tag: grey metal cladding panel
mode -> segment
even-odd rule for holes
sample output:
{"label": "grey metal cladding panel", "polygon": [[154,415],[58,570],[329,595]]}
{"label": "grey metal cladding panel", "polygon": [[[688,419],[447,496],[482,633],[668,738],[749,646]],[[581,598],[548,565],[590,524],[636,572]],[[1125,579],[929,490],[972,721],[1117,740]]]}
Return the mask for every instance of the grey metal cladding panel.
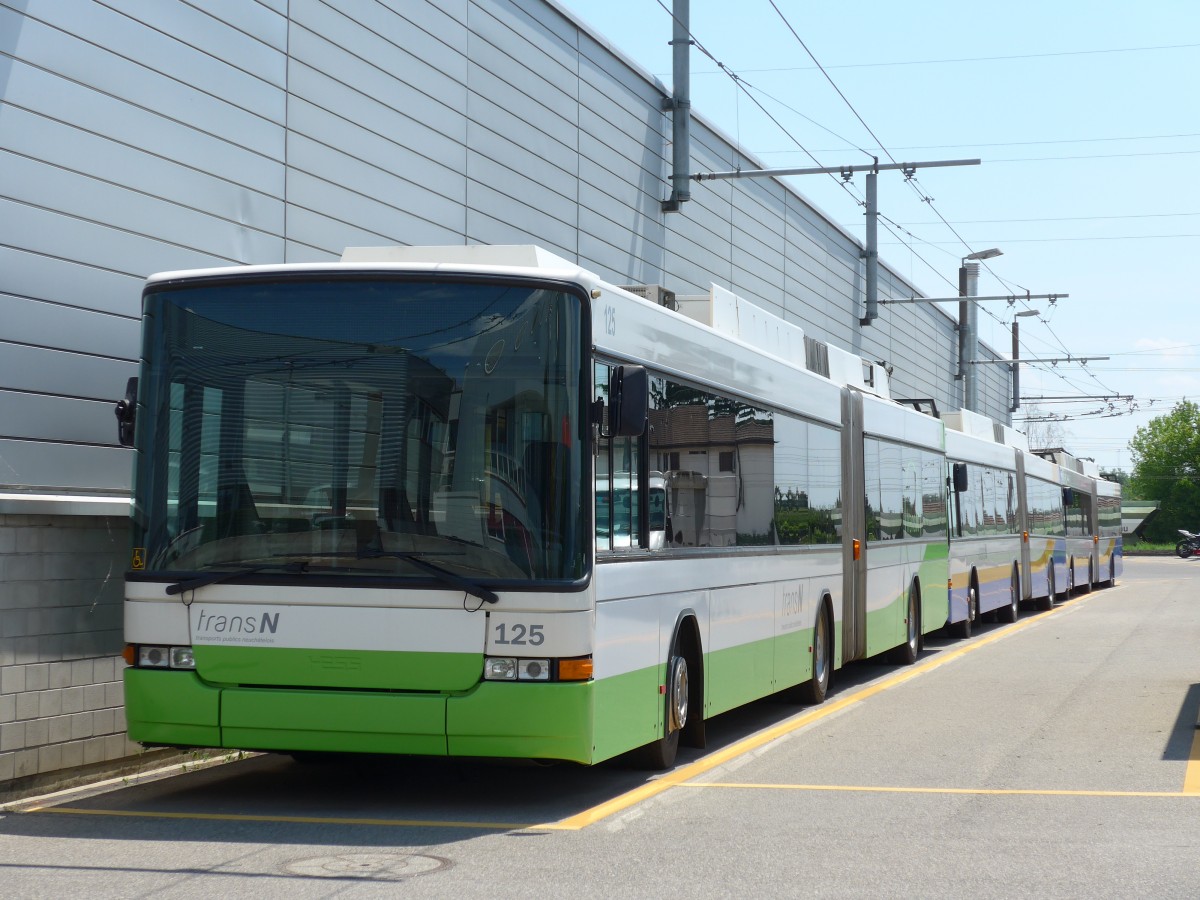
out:
{"label": "grey metal cladding panel", "polygon": [[[357,221],[352,210],[357,211],[362,200],[374,206],[386,207],[405,212],[447,228],[462,227],[465,191],[462,176],[452,176],[445,168],[437,173],[447,189],[458,193],[457,197],[447,197],[434,186],[427,187],[414,181],[399,177],[391,171],[364,162],[346,153],[293,132],[289,144],[289,163],[293,176],[290,181],[292,201],[297,204]],[[304,181],[294,177],[297,172],[303,172],[358,196],[359,200],[350,199],[350,193],[346,193],[345,206],[325,207],[303,191]],[[394,160],[398,168],[413,154],[398,148]],[[426,170],[432,169],[427,160],[421,160]],[[345,148],[346,142],[336,142]]]}
{"label": "grey metal cladding panel", "polygon": [[[503,83],[475,65],[472,60],[470,82],[473,93],[470,103],[470,119],[519,144],[528,146],[529,150],[541,155],[565,172],[575,173],[578,169],[578,148],[581,138],[577,115],[565,119],[562,113],[565,106],[575,107],[575,101],[562,100],[555,106],[548,106],[515,86]],[[468,141],[474,150],[476,146]]]}
{"label": "grey metal cladding panel", "polygon": [[[313,261],[339,257],[348,246],[411,245],[454,245],[464,243],[461,229],[451,230],[403,211],[377,203],[301,173],[297,173],[295,194],[314,206],[290,204],[288,212],[288,262]],[[290,249],[295,245],[305,245],[310,249],[304,253]]]}
{"label": "grey metal cladding panel", "polygon": [[219,257],[57,213],[17,203],[0,198],[0,244],[44,255],[63,258],[115,272],[144,277],[154,272],[230,264],[228,258]]}
{"label": "grey metal cladding panel", "polygon": [[[73,261],[32,253],[9,247],[0,247],[0,288],[16,296],[64,304],[85,310],[89,309],[130,317],[134,322],[140,318],[141,278],[87,266]],[[0,319],[7,331],[9,320]]]}
{"label": "grey metal cladding panel", "polygon": [[35,392],[83,399],[102,400],[115,399],[123,395],[127,379],[137,374],[137,366],[132,362],[91,356],[46,348],[29,347],[0,341],[0,389],[22,392]]}
{"label": "grey metal cladding panel", "polygon": [[[448,46],[455,47],[465,47],[465,35],[470,12],[476,0],[435,0],[437,2],[413,3],[402,0],[388,0],[390,5],[400,7],[405,18],[420,29],[437,38]],[[366,5],[377,6],[378,0],[362,0]]]}
{"label": "grey metal cladding panel", "polygon": [[[286,86],[287,18],[254,3],[205,0],[203,11],[181,2],[148,4],[141,0],[105,0],[106,5],[158,32],[168,35],[216,60],[221,60],[265,82],[281,88]],[[40,0],[44,4],[55,0]]]}
{"label": "grey metal cladding panel", "polygon": [[515,114],[510,108],[481,96],[474,96],[471,101],[471,111],[468,147],[485,152],[487,148],[475,146],[476,135],[484,131],[505,136],[508,140],[526,147],[535,155],[565,172],[576,173],[578,169],[578,129],[567,126],[564,120],[553,116],[559,132],[552,134],[540,129],[546,118],[535,115],[533,120],[528,121]]}
{"label": "grey metal cladding panel", "polygon": [[[328,74],[370,96],[406,103],[410,102],[410,92],[414,90],[454,110],[465,110],[467,92],[464,79],[465,71],[459,54],[447,50],[445,59],[435,66],[314,0],[304,0],[295,4],[292,10],[293,27],[290,38],[290,57]],[[402,91],[402,86],[408,86],[409,91]]]}
{"label": "grey metal cladding panel", "polygon": [[[281,248],[279,237],[239,224],[233,219],[222,219],[136,191],[0,151],[0,196],[30,205],[55,204],[55,211],[79,219],[196,250],[218,259],[233,262],[257,262],[276,258]],[[62,243],[54,254],[71,259],[74,249]]]}
{"label": "grey metal cladding panel", "polygon": [[[615,236],[619,242],[604,239],[603,228],[589,228],[581,226],[579,233],[579,263],[612,283],[621,284],[668,284],[664,268],[666,254],[661,235],[638,235],[627,233]],[[581,219],[589,218],[587,211],[581,211]]]}
{"label": "grey metal cladding panel", "polygon": [[741,265],[735,262],[731,270],[730,288],[732,292],[754,304],[770,311],[777,316],[782,316],[781,310],[785,309],[786,299],[782,285],[771,280],[766,272],[754,266],[752,259],[749,265]]}
{"label": "grey metal cladding panel", "polygon": [[697,245],[688,241],[673,231],[668,231],[666,238],[666,266],[668,273],[668,283],[679,293],[708,293],[713,283],[726,287],[731,280],[728,262],[698,250]]}
{"label": "grey metal cladding panel", "polygon": [[[298,61],[293,64],[293,92],[307,102],[341,116],[357,119],[365,129],[379,131],[383,137],[423,153],[438,153],[438,161],[450,166],[464,166],[467,129],[464,87],[457,106],[446,105],[415,87],[365,64],[340,49],[306,32],[302,32],[313,66]],[[301,112],[298,103],[291,106]]]}
{"label": "grey metal cladding panel", "polygon": [[[226,67],[222,78],[202,66],[178,73],[181,79],[200,79],[200,86],[166,76],[123,56],[28,18],[18,23],[15,13],[0,8],[0,34],[22,24],[18,58],[147,109],[176,111],[190,125],[275,159],[282,157],[282,134],[277,124],[283,121],[285,106],[283,92]],[[212,95],[209,91],[227,90],[237,97],[251,82],[271,96],[260,100],[267,105],[261,111],[250,111]],[[256,101],[255,92],[247,89],[247,104]],[[90,8],[64,5],[63,9],[72,10]],[[202,56],[193,50],[187,56]],[[143,28],[147,35],[156,34]]]}
{"label": "grey metal cladding panel", "polygon": [[494,193],[488,188],[471,184],[471,196],[476,198],[476,191],[485,196],[469,208],[467,214],[467,243],[498,244],[515,244],[534,243],[568,259],[577,258],[578,231],[574,227],[540,215],[536,210],[517,206],[496,196],[489,203],[486,195]]}
{"label": "grey metal cladding panel", "polygon": [[753,218],[735,211],[731,230],[733,235],[732,242],[731,260],[737,265],[747,265],[749,260],[754,260],[760,268],[772,270],[778,274],[774,277],[764,276],[782,286],[786,257],[786,247],[781,230],[772,230]]}
{"label": "grey metal cladding panel", "polygon": [[80,490],[129,491],[132,470],[132,450],[116,447],[100,447],[33,441],[9,440],[0,439],[0,484]]}
{"label": "grey metal cladding panel", "polygon": [[[5,111],[6,105],[19,106],[86,131],[109,137],[115,142],[212,175],[234,184],[243,185],[270,195],[283,197],[282,155],[271,158],[164,116],[26,64],[14,62],[9,70],[1,112]],[[283,128],[278,128],[280,150],[283,145]]]}
{"label": "grey metal cladding panel", "polygon": [[353,139],[364,159],[379,163],[401,148],[412,154],[418,153],[457,172],[465,168],[467,119],[463,112],[451,109],[405,85],[398,85],[399,90],[390,92],[388,104],[305,64],[297,62],[291,67],[290,84],[289,127],[328,142],[332,136],[348,129],[362,132]]}
{"label": "grey metal cladding panel", "polygon": [[140,352],[139,323],[137,319],[108,315],[87,310],[0,293],[0,322],[4,323],[0,333],[5,341],[131,360],[138,359]]}
{"label": "grey metal cladding panel", "polygon": [[[302,242],[290,239],[285,242],[285,262],[290,263],[300,263],[337,261],[342,253],[318,248]],[[298,211],[297,215],[303,217],[306,221],[301,227],[307,237],[314,240],[316,232],[336,227],[339,223],[332,223],[328,220],[307,211]],[[343,236],[341,240],[343,247],[350,246],[366,245],[365,241],[348,244]],[[317,224],[314,228],[313,223],[325,223],[325,225]]]}
{"label": "grey metal cladding panel", "polygon": [[514,84],[503,81],[473,60],[469,66],[469,83],[471,90],[471,120],[477,120],[481,101],[505,112],[508,126],[494,130],[511,135],[514,140],[522,139],[527,132],[547,135],[573,152],[577,151],[579,140],[577,102],[558,91],[548,99],[527,93],[528,83]]}
{"label": "grey metal cladding panel", "polygon": [[582,230],[587,230],[618,246],[622,246],[636,235],[643,234],[653,235],[656,243],[661,245],[665,235],[666,226],[659,211],[660,198],[638,192],[636,203],[627,203],[615,198],[585,182],[581,181],[579,199],[579,225]]}
{"label": "grey metal cladding panel", "polygon": [[669,194],[669,186],[660,173],[652,171],[608,147],[597,143],[590,143],[585,140],[583,149],[579,155],[579,178],[581,186],[586,185],[595,191],[626,205],[653,215],[660,220],[664,218],[660,205],[661,200]]}
{"label": "grey metal cladding panel", "polygon": [[[287,47],[287,0],[257,0],[251,3],[244,0],[204,0],[202,7],[204,13],[259,41],[285,54]],[[124,4],[144,9],[145,5],[136,0],[121,0]]]}
{"label": "grey metal cladding panel", "polygon": [[117,444],[117,433],[114,406],[116,399],[124,395],[124,383],[111,385],[112,399],[98,401],[30,394],[0,390],[0,432],[4,437],[62,442]]}
{"label": "grey metal cladding panel", "polygon": [[740,180],[732,198],[734,224],[751,233],[766,234],[774,236],[764,242],[785,244],[785,225],[783,188],[774,181],[759,179]]}
{"label": "grey metal cladding panel", "polygon": [[[275,234],[281,234],[283,229],[282,203],[279,199],[97,135],[13,106],[0,106],[0,129],[5,135],[6,149],[44,163],[137,191]],[[60,191],[54,190],[38,204],[58,208],[63,204],[54,201]]]}
{"label": "grey metal cladding panel", "polygon": [[484,183],[524,204],[536,207],[564,221],[572,222],[576,220],[579,181],[574,171],[565,172],[523,148],[482,128],[471,126],[469,130],[471,150],[467,159],[467,174],[469,179]]}
{"label": "grey metal cladding panel", "polygon": [[[629,95],[621,97],[621,105],[637,110],[644,109],[661,110],[662,101],[666,95],[665,88],[654,82],[648,80],[639,72],[631,68],[619,57],[585,31],[579,31],[578,36],[578,70],[582,87],[588,85],[593,86],[603,95]],[[581,101],[585,99],[581,93]]]}
{"label": "grey metal cladding panel", "polygon": [[[642,133],[620,133],[606,128],[604,122],[582,108],[579,147],[581,177],[588,171],[594,182],[613,196],[622,196],[627,190],[644,189],[649,182],[657,186],[650,192],[658,195],[667,187],[669,174],[665,156],[666,146],[651,128],[644,126]],[[595,164],[589,168],[584,166],[584,160]]]}
{"label": "grey metal cladding panel", "polygon": [[477,8],[486,6],[488,15],[498,18],[502,15],[518,32],[532,29],[530,38],[537,41],[557,42],[574,49],[586,36],[572,20],[561,15],[542,0],[491,0],[486,3],[473,4],[470,24],[475,27]]}
{"label": "grey metal cladding panel", "polygon": [[586,258],[594,261],[605,271],[597,273],[616,283],[649,283],[658,284],[671,283],[664,280],[665,249],[661,229],[640,234],[624,229],[586,209],[581,209],[579,233],[581,266]]}
{"label": "grey metal cladding panel", "polygon": [[[529,21],[514,17],[504,24],[490,16],[472,16],[468,47],[470,61],[488,72],[497,80],[515,86],[547,108],[561,110],[560,114],[571,120],[577,120],[579,89],[576,53],[556,41],[537,34],[521,33],[512,30],[512,26],[520,27]],[[477,89],[478,85],[472,82],[472,87]]]}
{"label": "grey metal cladding panel", "polygon": [[330,15],[342,17],[351,25],[378,39],[377,48],[388,43],[465,83],[465,52],[467,33],[465,22],[465,2],[461,2],[462,14],[457,19],[446,7],[452,5],[445,2],[400,2],[382,3],[375,0],[340,0],[336,3],[325,0],[292,0],[291,18],[308,24],[331,21]]}

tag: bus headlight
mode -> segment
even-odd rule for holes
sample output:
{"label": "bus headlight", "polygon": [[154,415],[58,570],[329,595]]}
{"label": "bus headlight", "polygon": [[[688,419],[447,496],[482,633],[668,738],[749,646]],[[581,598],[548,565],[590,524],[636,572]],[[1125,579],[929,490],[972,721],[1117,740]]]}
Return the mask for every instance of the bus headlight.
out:
{"label": "bus headlight", "polygon": [[169,648],[164,646],[139,646],[137,656],[137,666],[144,668],[169,668]]}
{"label": "bus headlight", "polygon": [[195,670],[196,666],[192,646],[137,645],[127,649],[125,656],[126,662],[139,668]]}
{"label": "bus headlight", "polygon": [[590,681],[593,675],[592,658],[589,656],[569,659],[498,657],[485,657],[483,679],[491,681],[549,682],[554,681]]}
{"label": "bus headlight", "polygon": [[517,675],[516,660],[512,658],[489,658],[485,658],[484,671],[484,680],[516,680]]}
{"label": "bus headlight", "polygon": [[518,680],[546,681],[550,679],[550,659],[520,659],[518,663]]}
{"label": "bus headlight", "polygon": [[187,646],[170,648],[170,667],[174,669],[195,669],[195,663],[193,649]]}

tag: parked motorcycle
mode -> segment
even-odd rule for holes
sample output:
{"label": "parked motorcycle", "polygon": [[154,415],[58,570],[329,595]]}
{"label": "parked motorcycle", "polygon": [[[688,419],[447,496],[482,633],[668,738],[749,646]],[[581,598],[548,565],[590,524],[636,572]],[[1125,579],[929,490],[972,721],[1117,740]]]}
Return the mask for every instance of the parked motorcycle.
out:
{"label": "parked motorcycle", "polygon": [[1184,537],[1177,543],[1176,550],[1177,555],[1181,558],[1189,558],[1193,556],[1200,555],[1200,534],[1195,534],[1182,529],[1176,529]]}

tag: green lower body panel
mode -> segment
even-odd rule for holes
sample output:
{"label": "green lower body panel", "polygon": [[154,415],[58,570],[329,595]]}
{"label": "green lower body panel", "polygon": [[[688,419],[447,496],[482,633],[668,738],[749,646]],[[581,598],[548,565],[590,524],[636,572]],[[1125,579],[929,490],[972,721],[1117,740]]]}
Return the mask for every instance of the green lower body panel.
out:
{"label": "green lower body panel", "polygon": [[130,739],[140,743],[206,747],[221,747],[220,724],[220,690],[203,682],[190,673],[127,668],[124,672],[125,702],[128,734]]}
{"label": "green lower body panel", "polygon": [[462,694],[375,691],[280,689],[209,685],[192,672],[131,669],[125,671],[126,712],[130,739],[147,744],[278,751],[311,751],[561,759],[587,763],[595,761],[592,734],[595,683],[514,683],[485,682]]}
{"label": "green lower body panel", "polygon": [[587,763],[595,761],[592,726],[595,683],[517,683],[485,682],[469,694],[449,698],[446,726],[449,754],[456,756],[477,756],[556,759]]}
{"label": "green lower body panel", "polygon": [[447,755],[445,727],[447,697],[439,694],[407,694],[378,692],[318,691],[239,688],[222,688],[221,723],[223,746],[260,750],[340,751],[424,755]]}

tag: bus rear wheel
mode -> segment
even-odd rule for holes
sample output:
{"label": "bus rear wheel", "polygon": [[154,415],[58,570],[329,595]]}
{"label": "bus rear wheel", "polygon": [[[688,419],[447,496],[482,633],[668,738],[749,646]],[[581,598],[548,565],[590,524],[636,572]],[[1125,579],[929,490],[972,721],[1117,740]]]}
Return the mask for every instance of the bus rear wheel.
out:
{"label": "bus rear wheel", "polygon": [[1019,615],[1020,592],[1020,580],[1015,565],[1010,578],[1010,602],[1008,606],[998,609],[997,613],[1000,620],[1005,623],[1012,623],[1016,622]]}
{"label": "bus rear wheel", "polygon": [[1037,608],[1043,611],[1047,611],[1053,608],[1055,600],[1055,587],[1053,562],[1048,565],[1047,576],[1047,595],[1037,601]]}
{"label": "bus rear wheel", "polygon": [[832,644],[830,638],[830,628],[826,611],[823,605],[817,616],[812,639],[811,656],[811,674],[810,678],[785,692],[784,696],[787,701],[815,705],[823,703],[827,695],[831,680],[832,662]]}
{"label": "bus rear wheel", "polygon": [[893,664],[910,665],[916,661],[920,646],[919,590],[915,581],[908,594],[906,622],[906,639],[904,643],[892,649],[887,656]]}

